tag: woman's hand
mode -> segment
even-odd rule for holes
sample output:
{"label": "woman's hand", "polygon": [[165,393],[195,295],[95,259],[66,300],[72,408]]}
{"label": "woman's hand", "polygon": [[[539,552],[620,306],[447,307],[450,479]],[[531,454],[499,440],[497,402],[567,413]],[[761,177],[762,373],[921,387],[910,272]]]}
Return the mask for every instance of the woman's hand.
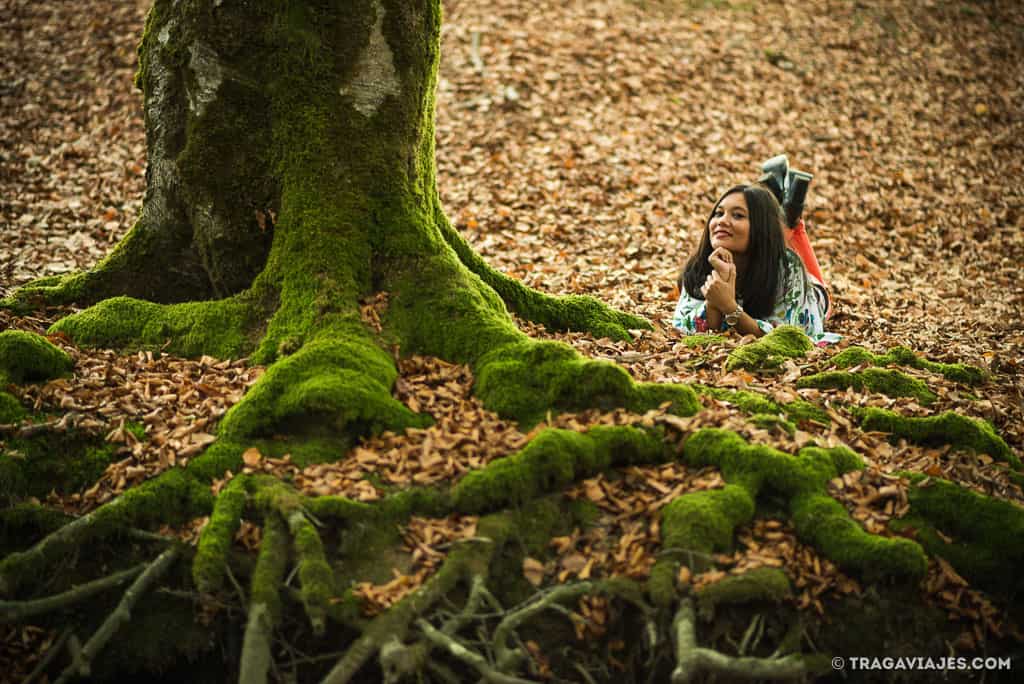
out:
{"label": "woman's hand", "polygon": [[732,282],[735,286],[736,274],[736,268],[732,253],[727,249],[723,247],[718,247],[712,251],[708,258],[710,264],[715,273],[726,282]]}
{"label": "woman's hand", "polygon": [[738,305],[735,296],[735,275],[733,271],[733,278],[730,282],[722,278],[717,271],[713,271],[707,278],[701,290],[707,304],[723,314],[735,311]]}

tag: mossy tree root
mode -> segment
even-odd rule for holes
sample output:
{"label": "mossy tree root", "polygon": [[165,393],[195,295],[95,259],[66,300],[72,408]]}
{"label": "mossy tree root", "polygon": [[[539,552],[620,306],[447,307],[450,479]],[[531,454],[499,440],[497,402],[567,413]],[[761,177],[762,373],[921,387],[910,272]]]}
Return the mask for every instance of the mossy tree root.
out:
{"label": "mossy tree root", "polygon": [[114,610],[75,656],[72,663],[64,670],[56,682],[62,684],[77,676],[88,677],[91,669],[91,663],[99,653],[121,627],[131,619],[131,612],[134,606],[142,596],[162,575],[166,573],[176,560],[180,552],[178,545],[172,545],[157,557],[135,580],[125,592],[122,599]]}
{"label": "mossy tree root", "polygon": [[813,348],[813,343],[799,327],[788,325],[782,325],[775,328],[768,334],[755,341],[736,348],[729,354],[726,364],[726,370],[746,369],[754,371],[775,369],[782,365],[787,358],[800,358]]}
{"label": "mossy tree root", "polygon": [[246,505],[249,476],[239,475],[233,478],[217,496],[210,518],[200,534],[197,551],[192,564],[192,575],[196,588],[203,593],[211,593],[219,590],[223,584],[228,553],[235,534],[241,526],[243,511]]}
{"label": "mossy tree root", "polygon": [[860,346],[852,346],[835,355],[830,361],[839,368],[848,368],[853,366],[872,365],[876,366],[901,365],[929,371],[940,374],[950,380],[971,385],[981,384],[988,380],[989,374],[983,369],[966,364],[958,363],[949,364],[932,361],[921,357],[908,348],[899,346],[891,348],[886,354],[877,355]]}
{"label": "mossy tree root", "polygon": [[72,363],[71,357],[44,338],[36,334],[18,330],[0,331],[0,387],[10,383],[18,383],[43,381],[63,375],[71,371]]}
{"label": "mossy tree root", "polygon": [[96,580],[79,585],[72,589],[60,594],[40,599],[21,601],[0,601],[0,623],[21,621],[27,618],[66,608],[119,585],[135,577],[146,568],[146,564],[141,564]]}
{"label": "mossy tree root", "polygon": [[[892,539],[870,534],[849,517],[845,509],[827,494],[826,486],[828,481],[846,472],[864,467],[862,461],[846,447],[827,448],[805,447],[794,457],[766,446],[750,445],[733,432],[710,428],[697,431],[684,442],[682,458],[689,465],[719,467],[727,483],[740,485],[752,499],[764,488],[787,497],[797,533],[842,567],[869,576],[892,576],[910,579],[923,577],[927,566],[925,554],[919,545],[909,539]],[[689,534],[689,543],[705,549],[720,544],[723,531],[731,529],[730,520],[742,519],[746,500],[739,496],[727,513],[709,510],[710,522],[701,522],[702,527]],[[675,534],[671,526],[663,526],[663,534]],[[704,539],[693,538],[703,531]]]}
{"label": "mossy tree root", "polygon": [[132,527],[152,523],[167,524],[210,513],[214,501],[209,489],[181,470],[169,471],[121,495],[112,501],[56,530],[25,551],[10,554],[0,561],[0,595],[10,595],[20,587],[46,575],[46,567],[57,558],[89,540]]}
{"label": "mossy tree root", "polygon": [[868,368],[857,372],[827,371],[800,378],[797,382],[797,388],[842,389],[852,388],[859,391],[867,390],[893,397],[909,397],[917,399],[924,405],[932,404],[937,397],[923,381],[896,370],[875,368]]}
{"label": "mossy tree root", "polygon": [[334,577],[326,557],[320,536],[304,509],[302,496],[289,486],[272,477],[259,477],[254,484],[256,502],[259,509],[279,515],[287,524],[293,543],[300,585],[300,593],[307,616],[316,635],[322,635],[325,629],[328,610],[328,600],[334,593]]}
{"label": "mossy tree root", "polygon": [[982,495],[948,481],[915,473],[900,473],[912,482],[908,492],[910,511],[906,517],[890,523],[890,528],[911,533],[929,552],[950,562],[955,569],[971,581],[987,589],[1018,596],[1024,591],[1024,577],[1019,571],[1024,565],[1024,508],[1009,502]]}
{"label": "mossy tree root", "polygon": [[935,416],[919,417],[908,417],[889,410],[871,407],[855,411],[863,430],[891,433],[892,439],[903,438],[913,443],[925,445],[939,445],[946,444],[989,455],[1010,465],[1017,470],[1024,468],[1020,459],[987,421],[963,416],[953,411],[948,411]]}
{"label": "mossy tree root", "polygon": [[677,574],[683,564],[700,571],[710,568],[710,554],[715,551],[724,551],[731,548],[735,527],[750,521],[754,515],[756,491],[742,484],[728,484],[721,489],[685,494],[673,500],[664,509],[661,522],[662,550],[648,580],[648,591],[655,606],[665,610],[675,602]]}
{"label": "mossy tree root", "polygon": [[740,605],[755,602],[780,602],[790,597],[793,589],[786,574],[782,569],[762,567],[751,570],[739,575],[732,575],[699,589],[696,593],[698,611],[703,620],[712,620],[717,607],[724,605]]}
{"label": "mossy tree root", "polygon": [[617,340],[631,340],[629,330],[651,329],[651,324],[645,319],[615,310],[592,297],[573,295],[557,297],[542,293],[524,285],[519,281],[494,269],[471,247],[457,230],[452,226],[443,212],[437,211],[436,219],[444,238],[467,268],[479,277],[498,294],[510,310],[524,319],[541,324],[551,331],[573,331],[588,332],[597,337],[607,337]]}
{"label": "mossy tree root", "polygon": [[801,680],[819,669],[804,655],[791,655],[765,658],[728,656],[712,649],[698,647],[696,631],[696,618],[692,600],[684,597],[680,602],[673,621],[673,635],[675,644],[676,664],[671,680],[672,684],[687,684],[702,675],[711,674],[729,678],[751,680]]}
{"label": "mossy tree root", "polygon": [[244,636],[242,653],[240,659],[239,684],[262,684],[266,682],[272,659],[271,646],[273,632],[281,617],[280,587],[283,581],[289,556],[288,549],[289,536],[284,521],[274,512],[270,512],[264,517],[263,534],[255,568],[252,576],[247,625]]}
{"label": "mossy tree root", "polygon": [[522,504],[564,487],[579,479],[591,476],[614,466],[663,462],[668,455],[659,436],[637,428],[621,426],[597,426],[584,433],[554,429],[545,429],[516,454],[494,461],[483,469],[469,473],[452,489],[453,507],[462,513],[480,513],[495,510],[508,505]]}
{"label": "mossy tree root", "polygon": [[726,401],[734,405],[743,411],[752,414],[785,414],[788,419],[794,422],[811,421],[827,425],[831,422],[831,418],[823,408],[805,400],[799,399],[780,404],[759,393],[746,390],[736,390],[698,385],[693,385],[694,390],[700,395],[707,396],[720,401]]}
{"label": "mossy tree root", "polygon": [[63,318],[52,325],[48,332],[66,334],[78,344],[99,347],[159,349],[185,357],[195,357],[205,354],[224,359],[241,357],[252,350],[252,337],[257,334],[267,312],[247,292],[227,299],[168,304],[163,304],[122,296],[106,299],[80,312]]}

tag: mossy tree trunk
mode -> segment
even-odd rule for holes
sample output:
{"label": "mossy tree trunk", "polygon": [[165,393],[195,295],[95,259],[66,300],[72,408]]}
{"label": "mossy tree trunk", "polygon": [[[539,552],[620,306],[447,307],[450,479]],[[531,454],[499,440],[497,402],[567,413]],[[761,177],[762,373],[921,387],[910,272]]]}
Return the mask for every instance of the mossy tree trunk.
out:
{"label": "mossy tree trunk", "polygon": [[[123,346],[160,346],[185,355],[251,356],[255,362],[268,364],[288,355],[291,362],[251,396],[263,425],[240,419],[226,425],[238,435],[268,430],[271,422],[313,410],[330,415],[336,429],[402,428],[418,421],[389,398],[395,374],[390,346],[475,365],[479,392],[492,408],[519,419],[536,420],[551,408],[624,405],[643,409],[671,399],[693,407],[693,394],[638,387],[614,365],[583,362],[566,346],[532,342],[513,325],[508,309],[556,329],[578,329],[625,339],[646,321],[609,309],[590,297],[549,297],[490,269],[447,222],[437,192],[434,155],[434,104],[439,56],[441,13],[438,1],[336,3],[321,0],[238,2],[158,0],[150,14],[140,49],[139,84],[144,94],[149,162],[146,199],[140,221],[108,258],[86,273],[37,282],[18,292],[21,303],[71,301],[97,305],[54,326],[81,343]],[[389,295],[384,330],[370,330],[360,318],[360,300],[380,292]]]}

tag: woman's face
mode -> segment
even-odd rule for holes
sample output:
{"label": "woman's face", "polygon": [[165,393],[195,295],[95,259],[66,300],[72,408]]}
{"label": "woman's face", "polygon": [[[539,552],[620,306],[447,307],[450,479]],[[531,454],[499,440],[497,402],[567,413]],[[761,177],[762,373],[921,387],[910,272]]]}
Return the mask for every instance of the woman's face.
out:
{"label": "woman's face", "polygon": [[726,196],[715,210],[708,227],[712,248],[723,247],[734,254],[741,254],[746,252],[749,246],[750,223],[746,200],[743,192],[736,192]]}

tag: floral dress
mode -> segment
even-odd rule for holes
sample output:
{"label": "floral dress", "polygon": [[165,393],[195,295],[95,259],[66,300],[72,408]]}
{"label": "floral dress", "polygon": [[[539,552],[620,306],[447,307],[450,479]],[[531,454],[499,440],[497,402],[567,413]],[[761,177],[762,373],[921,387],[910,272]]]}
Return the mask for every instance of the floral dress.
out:
{"label": "floral dress", "polygon": [[[807,273],[799,256],[788,249],[786,255],[785,271],[788,275],[776,300],[775,308],[767,319],[754,319],[763,332],[768,333],[778,325],[788,324],[801,327],[819,347],[841,340],[841,335],[825,332],[823,324],[828,303],[824,285],[813,276]],[[673,325],[687,334],[706,332],[710,330],[707,318],[705,300],[693,298],[683,289],[674,311]],[[728,329],[723,317],[720,330]]]}

